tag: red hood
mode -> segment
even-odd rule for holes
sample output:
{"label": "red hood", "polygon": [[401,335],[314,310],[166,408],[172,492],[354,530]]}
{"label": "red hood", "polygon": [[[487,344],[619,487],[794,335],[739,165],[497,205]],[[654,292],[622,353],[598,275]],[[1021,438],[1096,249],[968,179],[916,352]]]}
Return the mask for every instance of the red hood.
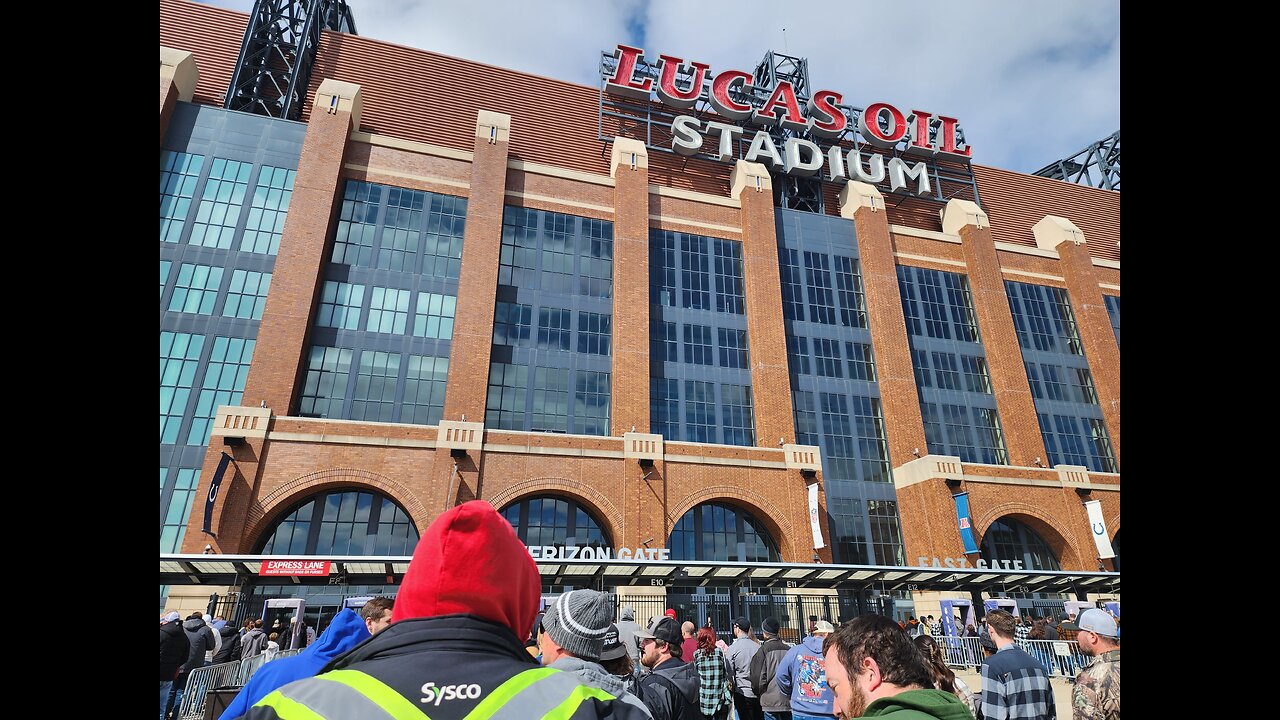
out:
{"label": "red hood", "polygon": [[470,614],[507,626],[521,642],[528,636],[539,607],[541,584],[537,566],[509,523],[487,501],[468,501],[448,511],[434,521],[419,542],[395,601],[394,614],[396,620],[454,614]]}

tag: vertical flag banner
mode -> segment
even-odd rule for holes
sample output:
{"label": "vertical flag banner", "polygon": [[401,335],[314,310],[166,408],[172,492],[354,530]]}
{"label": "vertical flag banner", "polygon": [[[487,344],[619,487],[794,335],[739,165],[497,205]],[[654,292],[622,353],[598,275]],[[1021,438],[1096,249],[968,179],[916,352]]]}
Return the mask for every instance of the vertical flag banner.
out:
{"label": "vertical flag banner", "polygon": [[210,489],[206,499],[203,524],[203,532],[209,534],[213,534],[211,527],[214,506],[220,487],[224,475],[231,458],[227,453],[223,452],[219,463],[211,482]]}
{"label": "vertical flag banner", "polygon": [[1093,500],[1084,503],[1087,510],[1092,536],[1098,551],[1098,558],[1114,558],[1115,554],[1111,544],[1099,501]]}
{"label": "vertical flag banner", "polygon": [[818,484],[808,485],[808,496],[809,514],[813,539],[813,549],[821,549],[825,547],[821,532],[819,517],[818,490]]}
{"label": "vertical flag banner", "polygon": [[964,554],[977,554],[979,550],[972,529],[967,492],[952,495],[955,502],[958,521],[958,527],[964,546]]}

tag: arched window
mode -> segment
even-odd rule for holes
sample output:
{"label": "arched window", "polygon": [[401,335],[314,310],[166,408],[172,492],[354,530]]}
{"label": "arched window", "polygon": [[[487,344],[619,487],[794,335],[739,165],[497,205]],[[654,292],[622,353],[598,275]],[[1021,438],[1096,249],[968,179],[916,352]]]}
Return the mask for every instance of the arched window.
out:
{"label": "arched window", "polygon": [[984,535],[981,550],[981,557],[986,560],[1021,561],[1025,569],[1034,570],[1061,570],[1058,560],[1046,542],[1029,527],[1007,516],[992,523]]}
{"label": "arched window", "polygon": [[407,512],[393,500],[376,492],[348,489],[339,489],[308,498],[292,509],[266,535],[259,552],[268,555],[337,555],[408,556],[413,554],[420,536]]}
{"label": "arched window", "polygon": [[728,505],[717,503],[706,503],[691,509],[675,525],[667,544],[673,560],[725,561],[744,562],[776,562],[781,559],[776,544],[764,529],[747,513]]}
{"label": "arched window", "polygon": [[611,543],[598,521],[582,506],[573,500],[556,497],[545,496],[527,498],[505,508],[502,513],[516,531],[518,537],[528,546],[549,546],[564,547],[571,537],[575,546],[611,547]]}

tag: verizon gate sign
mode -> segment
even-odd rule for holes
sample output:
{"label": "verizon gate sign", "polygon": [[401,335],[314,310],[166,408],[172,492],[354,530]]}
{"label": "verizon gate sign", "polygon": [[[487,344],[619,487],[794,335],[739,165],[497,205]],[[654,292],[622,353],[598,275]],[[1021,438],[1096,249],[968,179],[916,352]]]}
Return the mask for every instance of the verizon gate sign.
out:
{"label": "verizon gate sign", "polygon": [[261,563],[259,576],[328,576],[330,572],[330,561],[275,560],[268,560]]}
{"label": "verizon gate sign", "polygon": [[[619,44],[614,52],[617,67],[605,83],[605,92],[648,102],[654,92],[662,104],[681,110],[693,108],[700,100],[708,102],[721,117],[766,128],[755,131],[744,159],[798,177],[812,177],[825,167],[828,179],[879,183],[888,178],[892,192],[903,191],[923,196],[932,193],[928,164],[872,153],[866,154],[834,144],[824,151],[817,143],[800,137],[788,137],[779,149],[767,128],[780,127],[834,141],[854,129],[867,144],[887,151],[905,143],[901,152],[907,156],[968,161],[972,153],[955,118],[914,109],[907,113],[888,103],[876,102],[859,112],[845,105],[842,93],[831,90],[817,90],[802,108],[793,83],[781,79],[761,106],[753,90],[753,74],[740,70],[724,70],[712,76],[709,64],[661,54],[657,62],[657,82],[642,70],[637,77],[637,66],[644,61],[644,49]],[[706,136],[718,137],[718,148],[712,155],[721,161],[734,161],[734,145],[745,136],[742,126],[679,114],[671,123],[672,151],[686,157],[700,152]]]}

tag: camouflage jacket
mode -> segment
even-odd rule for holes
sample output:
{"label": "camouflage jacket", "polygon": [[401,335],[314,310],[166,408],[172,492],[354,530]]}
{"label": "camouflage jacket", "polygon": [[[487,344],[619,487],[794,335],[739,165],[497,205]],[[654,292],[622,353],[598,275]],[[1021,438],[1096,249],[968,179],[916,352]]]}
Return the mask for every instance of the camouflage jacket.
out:
{"label": "camouflage jacket", "polygon": [[1120,649],[1101,654],[1095,662],[1077,676],[1073,697],[1073,720],[1120,720]]}

